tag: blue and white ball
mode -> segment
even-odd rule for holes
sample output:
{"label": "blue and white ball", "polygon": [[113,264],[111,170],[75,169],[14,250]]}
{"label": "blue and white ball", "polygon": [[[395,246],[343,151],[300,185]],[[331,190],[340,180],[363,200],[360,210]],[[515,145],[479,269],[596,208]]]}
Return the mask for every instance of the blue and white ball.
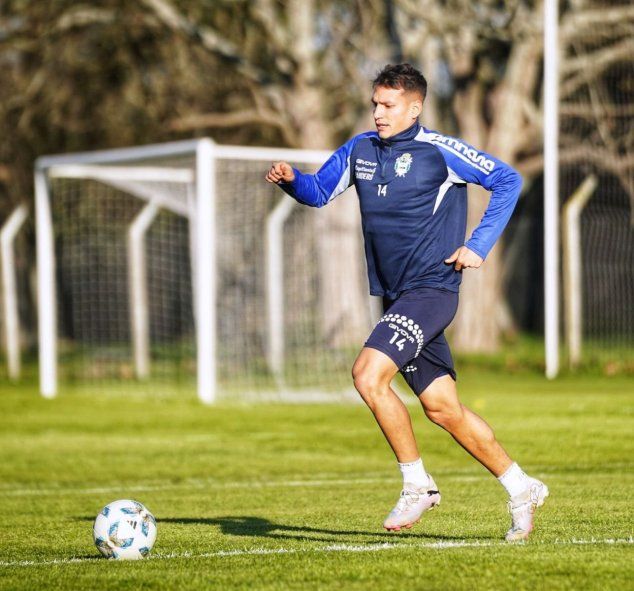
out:
{"label": "blue and white ball", "polygon": [[137,560],[147,556],[155,543],[157,532],[156,521],[154,517],[143,504],[133,500],[117,500],[105,506],[95,519],[93,530],[93,536],[96,547],[107,558],[123,560]]}

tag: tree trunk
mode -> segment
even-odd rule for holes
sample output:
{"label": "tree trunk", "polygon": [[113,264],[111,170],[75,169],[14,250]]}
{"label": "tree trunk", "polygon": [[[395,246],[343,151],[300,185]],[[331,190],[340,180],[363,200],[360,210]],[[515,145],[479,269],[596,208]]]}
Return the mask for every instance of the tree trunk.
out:
{"label": "tree trunk", "polygon": [[[319,300],[321,324],[321,334],[327,345],[332,347],[359,346],[367,334],[370,322],[367,283],[364,279],[363,253],[361,246],[359,203],[353,194],[348,193],[330,203],[315,216],[317,244],[317,260],[319,280]],[[317,55],[313,46],[315,17],[313,1],[308,0],[296,0],[288,4],[291,8],[289,15],[297,40],[294,50],[299,66],[292,95],[288,101],[301,141],[301,148],[324,149],[333,148],[335,143],[324,105],[328,104],[318,77]]]}
{"label": "tree trunk", "polygon": [[[495,312],[500,300],[500,276],[501,268],[498,248],[495,246],[480,269],[464,269],[459,308],[452,329],[452,346],[458,351],[494,352],[499,346],[499,329]],[[483,88],[478,82],[474,81],[456,95],[455,106],[462,138],[480,149],[486,146],[486,126],[482,116]],[[480,221],[488,203],[488,192],[478,187],[470,186],[468,190],[469,200],[467,227],[467,238]]]}
{"label": "tree trunk", "polygon": [[[368,292],[363,253],[358,200],[352,188],[345,194],[337,198],[319,211],[315,217],[319,276],[321,331],[328,345],[333,347],[352,346],[359,346],[367,335],[370,322]],[[315,126],[313,118],[313,123],[309,123],[302,129],[303,147],[319,149],[332,146],[325,124]]]}
{"label": "tree trunk", "polygon": [[[535,85],[538,72],[540,46],[539,39],[528,38],[514,44],[507,66],[505,77],[494,92],[492,109],[494,117],[489,130],[484,120],[484,92],[479,82],[473,81],[462,91],[458,93],[454,105],[462,137],[477,147],[512,165],[514,161],[525,124],[523,112],[523,99],[530,94]],[[496,244],[479,270],[464,270],[460,303],[453,330],[452,342],[455,349],[461,351],[493,352],[498,348],[502,330],[511,331],[510,316],[502,293],[503,269],[500,247]],[[480,221],[488,202],[487,192],[477,187],[469,187],[468,237]]]}

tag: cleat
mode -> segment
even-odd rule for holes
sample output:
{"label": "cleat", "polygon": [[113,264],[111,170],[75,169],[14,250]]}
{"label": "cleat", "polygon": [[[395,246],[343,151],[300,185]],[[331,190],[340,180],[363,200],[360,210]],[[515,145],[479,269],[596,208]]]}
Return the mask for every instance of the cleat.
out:
{"label": "cleat", "polygon": [[512,525],[505,537],[506,541],[511,542],[523,541],[527,539],[534,526],[534,513],[537,508],[542,506],[549,494],[549,489],[543,482],[533,479],[531,486],[523,493],[514,497],[508,501],[508,510],[512,517]]}
{"label": "cleat", "polygon": [[418,488],[409,483],[405,483],[399,499],[396,505],[384,521],[383,526],[387,531],[399,531],[402,529],[409,529],[415,524],[419,522],[422,514],[440,504],[441,496],[433,479],[428,475],[429,479],[429,483],[428,487]]}

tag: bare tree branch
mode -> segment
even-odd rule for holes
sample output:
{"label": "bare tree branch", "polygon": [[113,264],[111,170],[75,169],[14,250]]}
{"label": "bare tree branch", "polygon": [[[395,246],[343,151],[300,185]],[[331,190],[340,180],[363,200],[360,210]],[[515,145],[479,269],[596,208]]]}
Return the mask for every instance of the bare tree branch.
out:
{"label": "bare tree branch", "polygon": [[625,38],[621,42],[593,52],[586,53],[575,58],[569,57],[562,60],[561,73],[564,77],[574,72],[580,71],[588,75],[595,75],[597,71],[614,62],[624,59],[630,60],[634,54],[634,39],[630,38]]}
{"label": "bare tree branch", "polygon": [[[634,54],[634,39],[627,39],[619,44],[575,59],[575,69],[578,73],[561,83],[560,88],[560,95],[562,99],[570,96],[584,84],[597,77],[599,73],[618,61],[631,59]],[[564,71],[573,69],[566,66],[564,61]]]}
{"label": "bare tree branch", "polygon": [[209,113],[190,115],[183,117],[174,119],[169,122],[169,128],[174,131],[182,132],[208,128],[220,128],[237,127],[245,125],[263,125],[272,126],[278,129],[283,135],[285,140],[290,145],[296,144],[296,136],[286,123],[282,121],[278,115],[271,111],[263,111],[256,109],[246,109],[224,113]]}
{"label": "bare tree branch", "polygon": [[66,11],[57,21],[54,28],[55,32],[64,32],[76,27],[83,27],[95,24],[108,24],[114,22],[116,17],[114,11],[106,9],[92,8],[84,6],[79,6]]}
{"label": "bare tree branch", "polygon": [[288,29],[280,24],[280,20],[281,16],[277,9],[273,0],[254,0],[252,13],[254,17],[265,29],[267,33],[267,37],[277,52],[281,54],[286,54],[291,40]]}
{"label": "bare tree branch", "polygon": [[[594,113],[593,107],[586,103],[562,103],[559,108],[560,115],[570,117],[589,118],[593,117]],[[613,104],[602,102],[601,109],[604,115],[610,117],[630,117],[634,116],[634,104]]]}
{"label": "bare tree branch", "polygon": [[169,122],[169,129],[181,132],[210,127],[233,127],[248,124],[254,124],[277,125],[277,121],[273,115],[264,114],[252,109],[243,110],[224,113],[214,113],[194,114],[174,119]]}
{"label": "bare tree branch", "polygon": [[[620,176],[623,171],[634,168],[634,154],[629,154],[625,156],[620,156],[609,151],[595,146],[576,146],[561,149],[559,155],[561,165],[566,165],[586,163],[591,163],[601,170],[609,171],[616,176]],[[516,166],[521,173],[528,176],[533,176],[539,174],[543,169],[543,154],[540,153],[522,160],[518,162]]]}
{"label": "bare tree branch", "polygon": [[570,37],[577,38],[587,33],[584,29],[589,29],[592,34],[605,29],[605,25],[620,25],[624,23],[634,21],[634,5],[628,5],[609,8],[591,9],[580,11],[569,11],[562,16],[559,32],[560,38],[564,45]]}
{"label": "bare tree branch", "polygon": [[269,81],[268,74],[250,62],[235,45],[221,36],[215,31],[209,27],[198,25],[178,12],[174,6],[167,0],[142,0],[144,4],[150,8],[162,22],[172,30],[182,32],[198,41],[209,51],[235,62],[238,70],[249,78],[259,83],[265,83]]}

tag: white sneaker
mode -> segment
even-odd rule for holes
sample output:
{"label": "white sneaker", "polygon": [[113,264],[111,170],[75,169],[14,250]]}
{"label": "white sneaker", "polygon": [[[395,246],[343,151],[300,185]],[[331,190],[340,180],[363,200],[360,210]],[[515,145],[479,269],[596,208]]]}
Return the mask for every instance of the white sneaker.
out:
{"label": "white sneaker", "polygon": [[542,482],[533,478],[533,481],[529,488],[523,493],[512,498],[508,502],[508,510],[512,517],[512,524],[505,537],[506,541],[513,542],[526,540],[533,528],[534,513],[537,508],[542,506],[549,494],[549,488]]}
{"label": "white sneaker", "polygon": [[422,513],[435,507],[440,504],[441,496],[435,483],[431,476],[428,475],[429,479],[429,485],[420,489],[409,483],[405,483],[401,492],[400,497],[395,507],[389,514],[383,523],[383,527],[389,531],[398,531],[402,528],[410,528],[420,520]]}

